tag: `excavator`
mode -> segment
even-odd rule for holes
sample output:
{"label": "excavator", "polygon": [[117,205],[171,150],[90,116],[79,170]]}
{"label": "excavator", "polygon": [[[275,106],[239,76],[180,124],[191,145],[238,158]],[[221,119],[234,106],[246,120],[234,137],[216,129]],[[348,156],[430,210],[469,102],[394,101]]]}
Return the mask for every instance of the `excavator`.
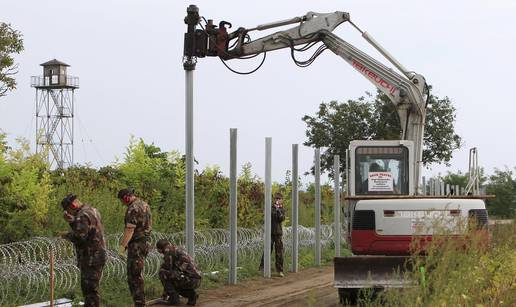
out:
{"label": "excavator", "polygon": [[[395,107],[400,120],[401,134],[399,140],[356,140],[349,143],[349,160],[345,162],[347,175],[345,212],[347,233],[346,238],[352,252],[352,256],[334,258],[334,285],[338,290],[340,302],[354,302],[360,289],[368,288],[375,289],[399,288],[414,285],[414,280],[405,280],[402,275],[392,273],[411,269],[408,260],[411,253],[411,244],[415,239],[424,242],[431,242],[437,221],[449,230],[452,237],[460,232],[459,223],[473,219],[479,228],[485,228],[487,224],[486,197],[481,195],[449,196],[438,196],[422,195],[421,178],[424,128],[430,88],[422,75],[407,69],[399,62],[369,34],[358,27],[350,18],[350,14],[346,12],[321,13],[309,12],[301,16],[248,28],[241,27],[232,32],[227,31],[233,26],[225,20],[216,25],[213,21],[200,17],[198,9],[195,5],[189,5],[185,19],[188,29],[185,35],[184,63],[201,57],[218,57],[224,62],[236,59],[245,59],[262,55],[264,60],[267,52],[282,49],[289,49],[296,64],[303,67],[311,64],[319,54],[328,49],[340,57],[387,96]],[[383,64],[333,33],[335,28],[345,22],[360,32],[361,36],[391,63],[397,71]],[[297,52],[307,50],[318,43],[322,43],[307,61],[299,61],[293,55]],[[252,40],[250,33],[257,32],[295,24],[295,26]],[[196,25],[201,25],[201,29],[196,29]]]}

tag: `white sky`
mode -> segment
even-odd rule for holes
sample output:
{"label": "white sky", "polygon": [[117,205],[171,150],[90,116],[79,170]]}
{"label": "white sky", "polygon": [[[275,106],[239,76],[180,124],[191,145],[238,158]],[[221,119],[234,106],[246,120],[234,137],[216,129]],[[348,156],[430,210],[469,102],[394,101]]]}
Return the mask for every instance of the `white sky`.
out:
{"label": "white sky", "polygon": [[[516,84],[516,0],[352,1],[311,1],[303,0],[261,1],[95,0],[81,1],[1,0],[0,21],[7,22],[24,34],[25,51],[16,58],[20,65],[17,90],[0,99],[0,128],[9,134],[9,139],[24,137],[35,143],[35,89],[30,87],[30,76],[42,74],[41,63],[55,58],[71,65],[67,73],[80,77],[80,89],[76,91],[75,128],[75,162],[83,164],[90,161],[95,167],[105,165],[122,156],[131,134],[166,150],[184,150],[185,127],[184,116],[184,72],[182,64],[184,21],[187,6],[192,3],[199,7],[201,15],[216,21],[225,20],[232,22],[234,27],[252,27],[256,25],[302,15],[309,11],[323,12],[346,11],[357,25],[367,31],[406,67],[423,75],[437,96],[449,96],[457,109],[456,131],[462,136],[465,143],[462,150],[454,153],[451,170],[468,170],[468,148],[478,146],[480,163],[490,174],[494,167],[515,166],[516,149],[515,134],[516,101],[510,89]],[[238,127],[238,165],[249,160],[260,177],[264,172],[264,136],[273,137],[273,181],[283,181],[286,170],[291,168],[291,144],[304,142],[306,126],[300,119],[305,114],[313,115],[322,101],[356,99],[366,91],[375,92],[374,86],[330,51],[325,52],[308,68],[299,68],[292,62],[288,49],[269,53],[262,69],[248,77],[230,73],[217,58],[200,59],[194,76],[194,153],[201,167],[218,164],[227,175],[229,166],[229,128]],[[335,31],[338,35],[374,57],[387,62],[347,24],[343,24]],[[313,158],[313,149],[300,147],[300,174],[309,169]],[[229,64],[241,70],[249,70],[258,64],[258,58],[247,62]],[[444,173],[447,168],[441,166],[425,171],[426,175]]]}

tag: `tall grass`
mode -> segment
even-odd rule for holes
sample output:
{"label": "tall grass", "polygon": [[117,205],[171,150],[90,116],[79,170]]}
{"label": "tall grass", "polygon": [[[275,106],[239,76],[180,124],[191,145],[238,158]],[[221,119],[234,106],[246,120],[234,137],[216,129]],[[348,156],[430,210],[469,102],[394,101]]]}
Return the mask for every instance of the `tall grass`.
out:
{"label": "tall grass", "polygon": [[[509,306],[516,306],[516,223],[507,225],[496,225],[490,230],[491,242],[488,248],[486,244],[486,235],[476,231],[468,231],[466,235],[458,236],[452,239],[448,236],[435,236],[433,241],[426,245],[426,253],[423,257],[417,250],[410,260],[415,264],[407,277],[417,281],[414,286],[398,290],[386,290],[373,300],[367,293],[359,301],[360,305],[367,306]],[[425,268],[422,274],[421,268]]]}

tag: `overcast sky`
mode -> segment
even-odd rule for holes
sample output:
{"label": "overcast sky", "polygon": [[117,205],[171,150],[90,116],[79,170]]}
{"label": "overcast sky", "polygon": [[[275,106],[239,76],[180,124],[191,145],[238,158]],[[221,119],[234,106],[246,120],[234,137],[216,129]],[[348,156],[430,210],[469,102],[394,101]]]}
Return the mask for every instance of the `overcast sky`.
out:
{"label": "overcast sky", "polygon": [[[80,89],[76,91],[75,120],[75,163],[104,166],[123,156],[131,134],[166,150],[184,151],[185,123],[184,71],[182,65],[184,21],[188,4],[196,4],[207,19],[230,21],[234,26],[250,28],[256,25],[303,15],[309,11],[323,12],[346,11],[357,25],[367,31],[406,67],[424,75],[436,96],[449,96],[457,110],[456,132],[464,138],[464,148],[454,153],[451,170],[468,170],[468,148],[478,146],[480,163],[490,174],[494,168],[514,167],[516,154],[515,129],[516,103],[512,89],[516,84],[516,0],[353,1],[318,1],[296,0],[266,1],[93,0],[81,1],[1,0],[0,21],[7,22],[23,33],[25,49],[16,59],[20,65],[17,90],[0,99],[0,128],[9,135],[10,141],[23,136],[35,144],[35,89],[30,87],[30,76],[43,74],[40,64],[54,58],[71,65],[67,73],[80,77]],[[292,62],[288,49],[268,53],[266,62],[258,72],[245,77],[228,71],[217,58],[200,59],[194,74],[194,152],[200,168],[217,164],[227,175],[229,164],[229,128],[238,128],[238,165],[250,161],[256,174],[264,174],[264,137],[273,137],[273,180],[282,182],[286,170],[291,168],[291,144],[304,143],[306,126],[301,120],[303,115],[315,113],[320,103],[332,100],[344,101],[362,96],[365,91],[375,92],[374,86],[341,59],[328,50],[307,68],[299,68]],[[381,61],[387,63],[349,24],[342,24],[334,33]],[[300,147],[300,173],[309,169],[313,159],[313,149]],[[228,63],[239,70],[253,69],[260,60]],[[447,172],[444,166],[423,171],[427,175]],[[252,37],[256,38],[263,33],[254,33]]]}

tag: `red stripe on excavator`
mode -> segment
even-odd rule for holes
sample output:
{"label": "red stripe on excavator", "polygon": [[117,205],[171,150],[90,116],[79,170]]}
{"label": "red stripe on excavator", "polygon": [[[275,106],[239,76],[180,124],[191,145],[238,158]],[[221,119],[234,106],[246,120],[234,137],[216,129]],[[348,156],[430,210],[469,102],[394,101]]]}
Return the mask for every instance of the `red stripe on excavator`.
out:
{"label": "red stripe on excavator", "polygon": [[[412,240],[412,236],[405,235],[395,236],[382,236],[377,234],[375,230],[353,230],[351,233],[351,242],[352,252],[357,255],[397,255],[399,256],[410,255],[410,249]],[[432,240],[432,236],[422,236],[418,238],[423,242]]]}
{"label": "red stripe on excavator", "polygon": [[[410,250],[413,238],[412,236],[403,235],[397,236],[388,236],[378,235],[375,230],[353,230],[351,233],[351,244],[352,252],[356,255],[382,255],[403,256],[410,255]],[[473,236],[473,238],[477,237],[477,240],[471,240],[469,236],[462,237],[455,235],[449,237],[458,241],[465,248],[472,243],[477,245],[481,248],[488,248],[490,244],[491,239],[489,231],[485,229],[481,229],[474,232],[477,234]],[[428,235],[426,236],[417,236],[418,240],[420,240],[420,248],[424,250],[426,244],[432,242],[432,236]]]}

